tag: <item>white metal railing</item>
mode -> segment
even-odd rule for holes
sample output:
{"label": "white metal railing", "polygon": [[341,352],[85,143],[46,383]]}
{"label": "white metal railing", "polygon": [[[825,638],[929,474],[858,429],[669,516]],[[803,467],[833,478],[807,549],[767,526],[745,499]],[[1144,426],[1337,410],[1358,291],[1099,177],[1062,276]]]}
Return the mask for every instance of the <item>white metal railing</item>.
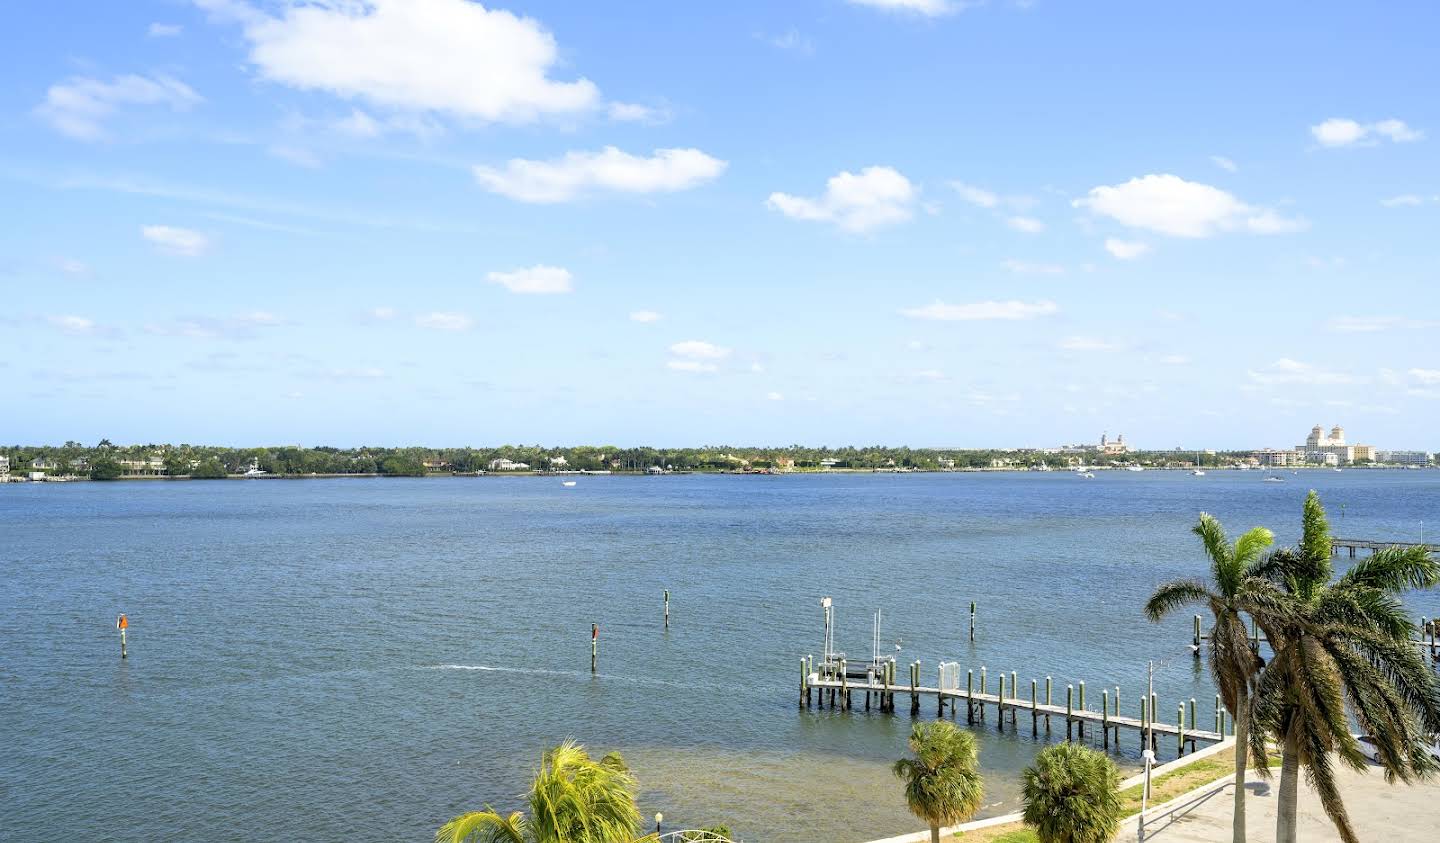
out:
{"label": "white metal railing", "polygon": [[960,664],[957,662],[941,662],[939,666],[939,675],[940,689],[944,691],[958,691],[960,684]]}
{"label": "white metal railing", "polygon": [[658,843],[739,843],[728,838],[707,830],[691,829],[668,832],[657,837],[645,838]]}

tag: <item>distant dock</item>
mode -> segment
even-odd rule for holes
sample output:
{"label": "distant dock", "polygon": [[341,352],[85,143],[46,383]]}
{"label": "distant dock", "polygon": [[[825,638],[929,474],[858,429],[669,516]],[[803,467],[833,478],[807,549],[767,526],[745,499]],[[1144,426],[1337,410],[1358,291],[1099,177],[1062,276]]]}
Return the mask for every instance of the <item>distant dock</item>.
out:
{"label": "distant dock", "polygon": [[1338,556],[1342,548],[1348,549],[1350,558],[1356,558],[1359,550],[1367,550],[1372,554],[1377,551],[1392,548],[1408,549],[1422,547],[1431,553],[1440,553],[1440,544],[1408,542],[1380,541],[1363,539],[1331,538],[1332,556]]}

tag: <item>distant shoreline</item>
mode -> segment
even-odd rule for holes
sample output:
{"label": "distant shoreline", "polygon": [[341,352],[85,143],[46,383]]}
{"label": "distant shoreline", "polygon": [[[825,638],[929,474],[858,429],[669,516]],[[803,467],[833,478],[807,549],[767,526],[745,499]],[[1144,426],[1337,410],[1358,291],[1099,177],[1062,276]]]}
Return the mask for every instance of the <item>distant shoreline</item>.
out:
{"label": "distant shoreline", "polygon": [[[14,476],[0,485],[36,483],[192,482],[219,481],[278,480],[406,478],[416,479],[471,478],[529,478],[534,479],[620,476],[631,477],[659,477],[697,475],[718,476],[756,476],[767,477],[827,475],[916,474],[1077,474],[1073,469],[1042,470],[1025,467],[995,467],[989,468],[926,469],[856,468],[802,469],[757,471],[693,470],[657,472],[622,470],[594,471],[433,472],[420,475],[390,475],[379,473],[326,473],[249,475],[229,474],[222,478],[195,478],[189,475],[166,475],[124,476],[108,480],[97,480],[84,476],[70,476],[37,480]],[[1334,467],[1300,466],[1282,469],[1215,467],[1205,468],[1206,472],[1234,474],[1247,473],[1266,474],[1333,472]],[[1395,471],[1440,470],[1433,466],[1372,466],[1345,466],[1344,471]],[[1123,467],[1092,466],[1084,469],[1089,472],[1132,473]],[[1146,467],[1143,472],[1191,472],[1193,467]]]}

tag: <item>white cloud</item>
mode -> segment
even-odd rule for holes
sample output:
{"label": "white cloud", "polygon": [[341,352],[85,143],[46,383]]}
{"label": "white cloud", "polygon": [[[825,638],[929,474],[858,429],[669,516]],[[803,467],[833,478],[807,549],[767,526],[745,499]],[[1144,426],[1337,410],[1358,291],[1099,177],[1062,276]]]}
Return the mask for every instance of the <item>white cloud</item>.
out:
{"label": "white cloud", "polygon": [[78,77],[50,86],[45,99],[35,112],[63,135],[82,140],[96,140],[107,136],[103,125],[120,107],[130,105],[155,105],[166,106],[175,111],[183,111],[204,100],[192,89],[177,79],[163,75],[150,77],[133,75],[116,76],[108,82],[86,77]]}
{"label": "white cloud", "polygon": [[1026,233],[1039,233],[1044,231],[1046,227],[1042,221],[1031,217],[1021,216],[1013,216],[1006,219],[1006,224],[1012,229]]}
{"label": "white cloud", "polygon": [[574,151],[557,160],[510,159],[503,168],[477,166],[472,169],[478,182],[487,190],[524,202],[549,203],[569,201],[595,192],[646,193],[671,192],[692,188],[713,180],[725,170],[727,163],[696,149],[657,149],[651,157],[638,157],[611,146],[598,152]]}
{"label": "white cloud", "polygon": [[553,35],[536,20],[464,0],[352,0],[318,3],[286,3],[277,18],[239,0],[196,0],[200,5],[241,24],[250,48],[249,59],[263,78],[303,90],[320,90],[396,111],[436,112],[471,121],[525,123],[547,116],[576,114],[592,110],[600,103],[600,92],[590,80],[558,81],[548,76],[558,62],[559,50]]}
{"label": "white cloud", "polygon": [[773,391],[767,393],[766,398],[771,401],[783,401],[784,397],[782,393]]}
{"label": "white cloud", "polygon": [[972,185],[957,181],[953,181],[949,184],[960,196],[965,201],[982,208],[992,209],[998,206],[1001,198],[994,192]]}
{"label": "white cloud", "polygon": [[672,116],[668,109],[652,107],[634,103],[610,102],[607,108],[607,112],[610,119],[617,122],[637,122],[651,124],[658,124],[668,122]]}
{"label": "white cloud", "polygon": [[1061,341],[1058,345],[1060,349],[1068,351],[1091,352],[1106,352],[1124,350],[1125,344],[1100,338],[1083,336],[1071,336]]}
{"label": "white cloud", "polygon": [[1339,385],[1356,383],[1360,380],[1349,374],[1321,369],[1313,365],[1287,358],[1281,358],[1263,369],[1249,371],[1248,374],[1252,382],[1263,385]]}
{"label": "white cloud", "polygon": [[1229,172],[1233,173],[1238,171],[1238,165],[1228,157],[1216,155],[1211,155],[1210,159],[1216,166]]}
{"label": "white cloud", "polygon": [[1149,174],[1118,185],[1094,187],[1085,198],[1075,199],[1072,204],[1114,219],[1127,226],[1146,229],[1177,237],[1202,238],[1221,232],[1243,230],[1259,234],[1272,234],[1301,230],[1306,224],[1303,220],[1283,218],[1272,210],[1254,207],[1243,202],[1228,192],[1206,184],[1190,182],[1172,174]]}
{"label": "white cloud", "polygon": [[506,287],[510,292],[520,294],[558,294],[573,291],[572,274],[564,268],[545,265],[541,264],[508,272],[493,271],[487,274],[486,281]]}
{"label": "white cloud", "polygon": [[1107,238],[1104,242],[1104,247],[1113,257],[1123,260],[1131,260],[1136,259],[1150,252],[1151,248],[1148,244],[1137,241],[1126,241],[1115,238]]}
{"label": "white cloud", "polygon": [[718,371],[718,366],[714,363],[697,360],[673,359],[666,362],[667,368],[676,371],[699,373],[710,373]]}
{"label": "white cloud", "polygon": [[312,151],[306,148],[282,144],[277,144],[269,147],[267,151],[272,156],[308,169],[319,169],[323,163],[319,157]]}
{"label": "white cloud", "polygon": [[1404,194],[1380,200],[1380,204],[1385,207],[1408,207],[1419,206],[1425,203],[1425,197],[1413,194]]}
{"label": "white cloud", "polygon": [[1311,134],[1324,147],[1342,147],[1356,145],[1372,145],[1378,142],[1377,138],[1385,138],[1397,143],[1418,141],[1424,137],[1423,131],[1412,129],[1403,121],[1392,118],[1369,124],[1362,124],[1349,118],[1331,118],[1311,127]]}
{"label": "white cloud", "polygon": [[393,320],[398,314],[395,308],[386,306],[372,308],[369,312],[369,316],[376,320],[386,321]]}
{"label": "white cloud", "polygon": [[1065,268],[1060,264],[1030,262],[1013,259],[1002,260],[1002,267],[1014,274],[1031,275],[1059,275],[1065,273]]}
{"label": "white cloud", "polygon": [[1408,370],[1408,374],[1419,383],[1427,385],[1440,385],[1440,370],[1430,369],[1413,368]]}
{"label": "white cloud", "polygon": [[147,29],[148,36],[153,38],[174,37],[181,35],[183,31],[183,26],[176,24],[165,24],[157,22],[152,22]]}
{"label": "white cloud", "polygon": [[1191,362],[1191,358],[1185,355],[1174,354],[1162,356],[1159,360],[1162,364],[1171,365],[1184,365]]}
{"label": "white cloud", "polygon": [[54,327],[64,333],[72,335],[87,335],[95,333],[98,326],[91,318],[74,315],[59,315],[47,317],[47,321]]}
{"label": "white cloud", "polygon": [[670,353],[678,357],[700,360],[720,360],[728,357],[732,354],[732,349],[704,341],[690,340],[672,344],[669,348]]}
{"label": "white cloud", "polygon": [[843,171],[827,181],[825,193],[817,198],[801,197],[779,192],[771,193],[766,205],[792,219],[831,222],[847,231],[861,232],[910,220],[919,190],[900,172],[888,166],[871,166],[863,169],[859,174]]}
{"label": "white cloud", "polygon": [[852,4],[865,6],[890,11],[910,13],[928,17],[935,17],[945,15],[962,9],[965,4],[949,0],[847,0]]}
{"label": "white cloud", "polygon": [[158,250],[171,255],[194,257],[204,254],[210,247],[210,239],[202,233],[188,229],[163,225],[145,225],[141,230],[143,238],[155,245]]}
{"label": "white cloud", "polygon": [[1053,301],[1045,300],[1026,302],[1017,300],[999,301],[985,301],[963,304],[947,304],[938,300],[928,305],[900,310],[901,314],[911,318],[940,321],[1009,320],[1023,320],[1052,315],[1059,311],[1059,307]]}
{"label": "white cloud", "polygon": [[380,123],[367,113],[359,109],[352,109],[351,113],[346,117],[333,121],[332,125],[335,130],[347,135],[359,138],[372,138],[381,134],[383,129]]}
{"label": "white cloud", "polygon": [[628,318],[632,321],[640,323],[653,323],[658,321],[663,318],[662,314],[649,310],[638,310],[630,313]]}
{"label": "white cloud", "polygon": [[427,314],[417,315],[414,320],[415,324],[419,327],[433,330],[449,332],[462,332],[471,329],[475,322],[469,315],[455,312],[432,312]]}
{"label": "white cloud", "polygon": [[810,56],[814,54],[815,49],[812,41],[797,30],[793,28],[782,35],[764,38],[770,45],[779,49],[795,52],[803,56]]}

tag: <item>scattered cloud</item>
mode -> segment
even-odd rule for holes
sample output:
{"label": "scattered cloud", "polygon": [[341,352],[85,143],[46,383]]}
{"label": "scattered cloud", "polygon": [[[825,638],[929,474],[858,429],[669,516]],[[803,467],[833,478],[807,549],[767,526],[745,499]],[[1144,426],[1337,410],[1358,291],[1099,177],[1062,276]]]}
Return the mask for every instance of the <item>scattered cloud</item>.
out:
{"label": "scattered cloud", "polygon": [[55,258],[55,266],[61,271],[72,276],[83,277],[88,276],[92,273],[89,265],[77,259],[66,257]]}
{"label": "scattered cloud", "polygon": [[262,329],[271,329],[292,324],[289,320],[267,311],[253,311],[223,318],[201,316],[147,323],[142,328],[150,335],[192,339],[217,339],[246,340],[255,338]]}
{"label": "scattered cloud", "polygon": [[657,149],[649,158],[632,155],[612,146],[597,152],[573,151],[556,160],[511,159],[501,168],[480,165],[473,168],[474,177],[486,190],[520,201],[534,203],[552,203],[569,201],[599,192],[646,194],[686,190],[714,180],[725,170],[727,163],[696,149]]}
{"label": "scattered cloud", "polygon": [[611,102],[606,109],[610,119],[617,122],[635,122],[656,125],[668,122],[672,116],[668,109],[653,107],[635,103]]}
{"label": "scattered cloud", "polygon": [[765,394],[768,401],[783,401],[785,396],[781,393],[776,391],[772,391]]}
{"label": "scattered cloud", "polygon": [[699,373],[712,373],[718,371],[718,365],[714,363],[700,360],[678,359],[672,359],[666,362],[667,368],[676,371]]}
{"label": "scattered cloud", "polygon": [[1170,174],[1149,174],[1118,185],[1094,187],[1085,198],[1073,200],[1073,205],[1113,219],[1129,227],[1145,229],[1177,237],[1206,238],[1222,232],[1243,231],[1259,234],[1276,234],[1301,230],[1307,226],[1304,220],[1282,217],[1273,210],[1254,207],[1223,190],[1206,184],[1191,182]]}
{"label": "scattered cloud", "polygon": [[900,310],[901,314],[910,318],[939,321],[1012,320],[1023,320],[1052,315],[1060,311],[1058,305],[1052,301],[1040,300],[1028,302],[1018,300],[996,301],[985,301],[963,304],[948,304],[938,300],[928,305]]}
{"label": "scattered cloud", "polygon": [[267,150],[271,156],[308,169],[319,169],[323,164],[322,160],[311,150],[301,147],[284,144],[277,144],[269,146]]}
{"label": "scattered cloud", "polygon": [[1349,374],[1327,370],[1305,363],[1288,358],[1282,358],[1259,370],[1251,370],[1247,373],[1253,383],[1263,385],[1340,385],[1359,383],[1359,379]]}
{"label": "scattered cloud", "polygon": [[414,319],[414,324],[419,327],[431,330],[447,332],[462,332],[470,330],[474,325],[474,319],[467,314],[455,312],[432,312],[425,314],[417,315]]}
{"label": "scattered cloud", "polygon": [[389,321],[395,319],[398,315],[396,308],[385,306],[372,308],[367,315],[372,319],[380,321]]}
{"label": "scattered cloud", "polygon": [[801,197],[779,192],[771,193],[766,205],[792,219],[811,221],[831,222],[846,231],[859,233],[903,222],[911,218],[919,190],[900,172],[888,166],[870,166],[856,174],[845,170],[828,180],[824,194],[815,198]]}
{"label": "scattered cloud", "polygon": [[1419,383],[1426,385],[1440,385],[1440,369],[1431,369],[1413,368],[1408,370],[1409,376]]}
{"label": "scattered cloud", "polygon": [[1392,118],[1373,123],[1363,124],[1349,118],[1330,118],[1310,128],[1313,137],[1324,147],[1344,147],[1360,145],[1374,145],[1385,139],[1398,143],[1419,141],[1424,137],[1423,131],[1412,129],[1403,121]]}
{"label": "scattered cloud", "polygon": [[1025,233],[1040,233],[1044,231],[1046,227],[1043,222],[1032,217],[1020,216],[1013,216],[1006,219],[1006,224],[1013,229]]}
{"label": "scattered cloud", "polygon": [[345,368],[335,368],[315,373],[315,377],[336,381],[377,380],[387,378],[388,374],[384,369],[377,367],[349,367]]}
{"label": "scattered cloud", "polygon": [[330,124],[335,130],[343,134],[359,138],[372,138],[381,134],[383,130],[382,126],[377,120],[367,113],[357,108],[352,110],[350,114],[344,117],[335,120]]}
{"label": "scattered cloud", "polygon": [[1110,352],[1123,350],[1126,346],[1120,342],[1093,337],[1083,336],[1071,336],[1057,343],[1059,348],[1066,351],[1087,352]]}
{"label": "scattered cloud", "polygon": [[938,17],[958,11],[964,8],[966,4],[955,0],[848,0],[851,4],[865,6],[893,12],[909,13],[927,17]]}
{"label": "scattered cloud", "polygon": [[950,185],[960,196],[966,202],[985,209],[992,209],[998,206],[1001,200],[997,194],[989,190],[957,181],[951,181]]}
{"label": "scattered cloud", "polygon": [[1216,166],[1228,172],[1234,173],[1238,171],[1238,165],[1231,159],[1225,156],[1213,155],[1209,158]]}
{"label": "scattered cloud", "polygon": [[47,317],[46,321],[57,330],[70,335],[91,335],[97,332],[98,328],[97,324],[93,319],[75,315],[58,315]]}
{"label": "scattered cloud", "polygon": [[778,49],[794,52],[800,55],[808,57],[814,55],[815,49],[813,42],[793,27],[783,34],[776,36],[761,36],[768,44]]}
{"label": "scattered cloud", "polygon": [[1415,194],[1402,194],[1395,196],[1386,198],[1380,200],[1380,204],[1385,207],[1393,208],[1398,207],[1413,207],[1422,205],[1428,202],[1440,202],[1440,195],[1436,195],[1427,197]]}
{"label": "scattered cloud", "polygon": [[1151,251],[1151,247],[1145,243],[1137,241],[1127,241],[1116,238],[1107,238],[1104,242],[1104,248],[1114,257],[1121,260],[1133,260],[1143,256]]}
{"label": "scattered cloud", "polygon": [[1165,355],[1159,358],[1160,363],[1168,365],[1185,365],[1191,363],[1191,358],[1185,355],[1172,354],[1170,355]]}
{"label": "scattered cloud", "polygon": [[1014,274],[1029,275],[1057,275],[1064,274],[1066,270],[1062,265],[1050,263],[1042,263],[1030,262],[1013,259],[1002,260],[1002,267]]}
{"label": "scattered cloud", "polygon": [[196,0],[218,17],[239,23],[250,46],[249,60],[263,79],[303,90],[319,90],[388,110],[437,113],[472,122],[529,123],[541,118],[586,113],[600,105],[600,90],[588,80],[559,81],[549,76],[559,62],[559,48],[553,35],[536,20],[464,0],[349,0],[342,2],[284,4],[275,18],[242,0]]}
{"label": "scattered cloud", "polygon": [[628,318],[632,321],[645,324],[657,322],[663,318],[662,314],[649,310],[638,310],[630,313]]}
{"label": "scattered cloud", "polygon": [[147,29],[148,36],[154,38],[177,37],[183,33],[183,26],[176,24],[167,24],[156,22],[152,22]]}
{"label": "scattered cloud", "polygon": [[60,133],[79,140],[99,140],[106,137],[105,122],[124,106],[165,106],[174,111],[184,111],[204,100],[187,85],[170,76],[158,75],[151,77],[130,74],[116,77],[109,82],[87,77],[76,77],[51,86],[47,91],[45,101],[36,108],[36,113]]}
{"label": "scattered cloud", "polygon": [[194,257],[202,255],[209,249],[211,242],[207,236],[197,231],[164,225],[146,225],[141,228],[142,237],[151,243],[161,252],[177,256]]}
{"label": "scattered cloud", "polygon": [[492,271],[487,274],[486,279],[489,283],[500,284],[514,294],[558,294],[571,292],[573,288],[572,281],[572,274],[564,268],[539,264],[534,266],[507,272]]}
{"label": "scattered cloud", "polygon": [[677,357],[700,360],[720,360],[728,357],[732,354],[732,349],[704,341],[693,340],[674,343],[669,348],[670,353]]}

